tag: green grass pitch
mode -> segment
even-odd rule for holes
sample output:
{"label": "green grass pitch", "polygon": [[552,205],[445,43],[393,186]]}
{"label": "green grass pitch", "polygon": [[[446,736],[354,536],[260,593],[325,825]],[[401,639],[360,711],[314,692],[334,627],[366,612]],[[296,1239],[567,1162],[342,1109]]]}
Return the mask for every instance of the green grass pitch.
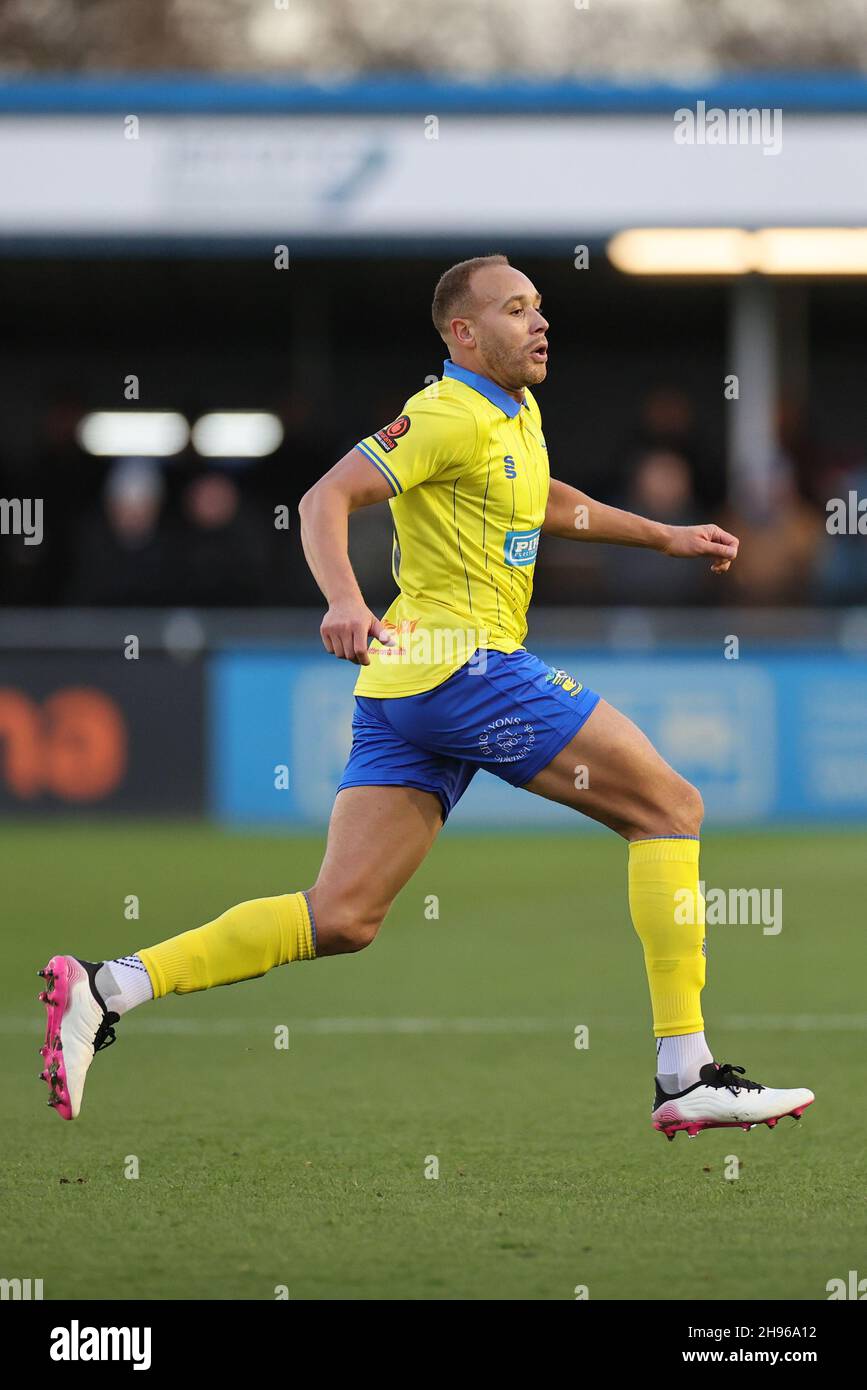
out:
{"label": "green grass pitch", "polygon": [[[772,1085],[810,1085],[818,1098],[801,1122],[665,1139],[650,1126],[654,1049],[640,946],[627,915],[624,847],[613,835],[465,835],[448,830],[400,899],[374,945],[359,955],[285,967],[260,980],[145,1006],[120,1023],[117,1045],[95,1058],[80,1120],[63,1124],[46,1106],[47,1088],[37,1080],[43,1015],[35,972],[54,951],[101,957],[126,953],[207,920],[238,900],[296,889],[313,881],[322,847],[320,836],[231,835],[199,824],[47,823],[5,826],[2,1000],[4,1098],[0,1161],[3,1277],[43,1278],[45,1299],[272,1299],[281,1285],[292,1299],[573,1299],[579,1285],[594,1299],[825,1299],[827,1280],[866,1268],[867,1204],[865,1200],[863,832],[707,833],[701,868],[707,885],[782,888],[784,929],[775,937],[747,925],[710,928],[705,1020],[715,1056]],[[140,899],[140,920],[126,920],[123,903],[131,893]],[[575,1049],[575,1027],[589,1026],[589,1048]],[[725,1178],[727,1156],[740,1159],[739,1177]],[[288,1027],[289,1048],[274,1047],[280,1025]],[[388,847],[371,846],[371,873]]]}

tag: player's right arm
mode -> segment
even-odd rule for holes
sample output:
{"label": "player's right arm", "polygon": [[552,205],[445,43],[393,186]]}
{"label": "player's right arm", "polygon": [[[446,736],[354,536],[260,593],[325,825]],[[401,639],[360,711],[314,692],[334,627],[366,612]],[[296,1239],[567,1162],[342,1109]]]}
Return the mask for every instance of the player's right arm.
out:
{"label": "player's right arm", "polygon": [[302,545],[308,565],[328,604],[320,630],[325,649],[338,657],[363,665],[369,665],[368,642],[371,636],[390,646],[393,639],[365,603],[348,556],[348,517],[356,509],[387,500],[395,491],[386,479],[355,447],[348,453],[303,496],[299,505]]}

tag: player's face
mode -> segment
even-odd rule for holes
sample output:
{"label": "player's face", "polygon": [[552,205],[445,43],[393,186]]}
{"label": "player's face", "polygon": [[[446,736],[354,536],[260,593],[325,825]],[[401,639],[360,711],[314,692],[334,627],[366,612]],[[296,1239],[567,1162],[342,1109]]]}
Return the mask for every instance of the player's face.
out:
{"label": "player's face", "polygon": [[548,351],[547,336],[548,322],[540,312],[541,296],[527,276],[511,266],[492,266],[477,271],[472,279],[472,291],[478,307],[469,321],[478,351],[479,370],[509,391],[539,384],[546,378]]}

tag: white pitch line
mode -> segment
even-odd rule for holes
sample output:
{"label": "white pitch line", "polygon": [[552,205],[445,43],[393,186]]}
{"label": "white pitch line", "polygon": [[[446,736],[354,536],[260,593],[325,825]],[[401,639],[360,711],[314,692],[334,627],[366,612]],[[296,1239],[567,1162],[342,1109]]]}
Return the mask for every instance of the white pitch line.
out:
{"label": "white pitch line", "polygon": [[[266,1033],[281,1023],[297,1034],[337,1035],[342,1034],[424,1034],[443,1033],[470,1034],[554,1033],[574,1029],[574,1021],[559,1022],[550,1018],[446,1018],[412,1017],[291,1019],[285,1016],[273,1024],[269,1022],[264,1025]],[[262,1020],[239,1019],[138,1018],[122,1022],[123,1031],[172,1036],[254,1035],[262,1031]],[[0,1033],[37,1032],[44,1030],[44,1023],[34,1022],[33,1017],[25,1018],[0,1018]]]}
{"label": "white pitch line", "polygon": [[[285,1024],[291,1033],[314,1035],[372,1035],[489,1034],[493,1035],[574,1033],[576,1019],[520,1017],[468,1017],[464,1018],[408,1017],[292,1019],[286,1016],[276,1024],[264,1023],[259,1019],[206,1019],[138,1016],[123,1020],[121,1026],[125,1032],[169,1036],[256,1036],[262,1032],[271,1033],[277,1024]],[[793,1032],[867,1032],[867,1014],[801,1014],[788,1016],[768,1015],[731,1015],[709,1020],[709,1030]],[[0,1016],[0,1034],[35,1033],[44,1032],[44,1022],[33,1016],[20,1017]],[[644,1031],[646,1025],[639,1019],[604,1015],[589,1025],[604,1029]]]}
{"label": "white pitch line", "polygon": [[[716,1026],[733,1030],[784,1031],[862,1031],[867,1029],[867,1014],[835,1015],[800,1014],[788,1016],[764,1015],[741,1015],[721,1016]],[[712,1019],[709,1028],[715,1027]]]}

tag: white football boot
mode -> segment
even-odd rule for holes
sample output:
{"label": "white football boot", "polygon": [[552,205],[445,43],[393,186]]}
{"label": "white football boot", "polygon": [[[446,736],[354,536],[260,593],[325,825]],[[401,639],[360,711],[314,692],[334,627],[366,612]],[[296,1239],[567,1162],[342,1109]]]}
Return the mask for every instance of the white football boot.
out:
{"label": "white football boot", "polygon": [[698,1082],[678,1093],[668,1094],[662,1090],[657,1079],[652,1115],[653,1126],[672,1141],[678,1130],[685,1130],[690,1138],[707,1128],[739,1126],[746,1130],[762,1122],[773,1128],[781,1117],[791,1115],[796,1121],[814,1100],[814,1094],[806,1088],[780,1089],[769,1088],[746,1078],[742,1067],[710,1062],[701,1067]]}
{"label": "white football boot", "polygon": [[48,1083],[51,1091],[48,1103],[63,1119],[72,1120],[79,1115],[86,1075],[96,1052],[116,1041],[114,1026],[119,1020],[119,1015],[107,1010],[93,982],[100,965],[64,955],[52,956],[45,968],[36,972],[48,982],[38,998],[47,1006],[46,1042],[39,1050],[46,1064],[39,1077]]}

